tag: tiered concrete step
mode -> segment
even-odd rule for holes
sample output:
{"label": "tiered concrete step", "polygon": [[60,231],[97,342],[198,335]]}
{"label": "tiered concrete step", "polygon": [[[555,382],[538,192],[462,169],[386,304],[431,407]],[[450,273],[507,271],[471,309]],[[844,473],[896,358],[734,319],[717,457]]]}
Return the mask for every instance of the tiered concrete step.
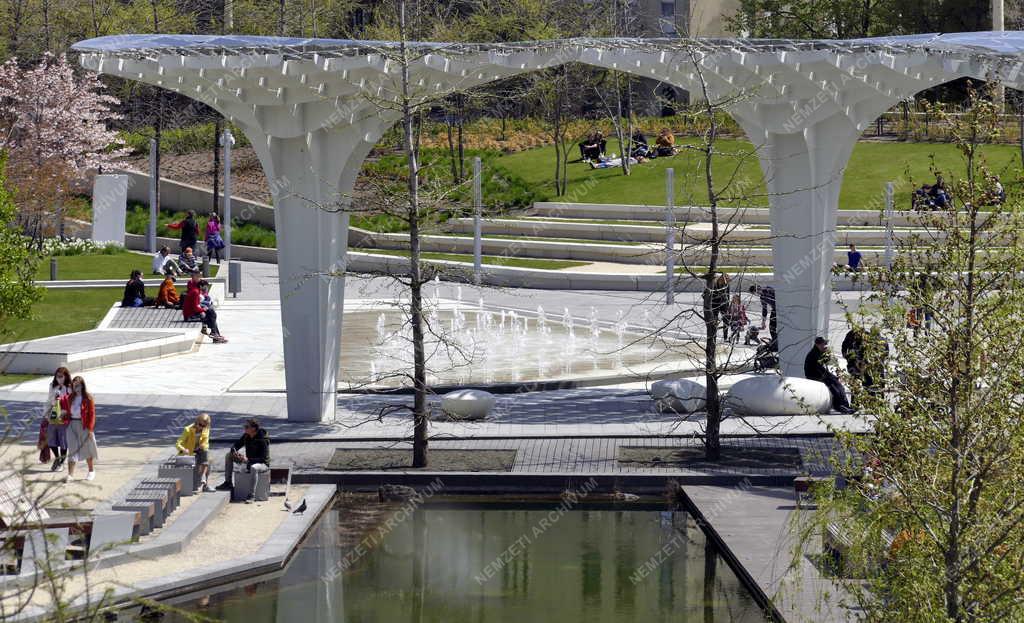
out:
{"label": "tiered concrete step", "polygon": [[50,374],[58,367],[64,366],[79,371],[178,354],[191,351],[199,333],[198,327],[178,330],[92,330],[8,344],[0,345],[0,369],[11,374]]}
{"label": "tiered concrete step", "polygon": [[[635,274],[642,265],[654,271],[665,264],[665,209],[660,206],[538,202],[528,212],[507,217],[484,219],[482,223],[482,251],[484,255],[534,259],[590,262],[588,266],[567,268],[557,271],[579,273]],[[774,239],[770,227],[770,214],[768,208],[718,208],[719,223],[729,231],[720,249],[719,264],[725,272],[768,273],[773,265],[773,244],[784,243],[784,238]],[[848,244],[856,244],[869,265],[882,262],[888,234],[880,210],[842,210],[837,217],[836,242],[832,263],[845,264]],[[710,210],[704,207],[684,206],[675,209],[677,248],[682,264],[701,265],[708,263],[710,252],[707,242],[711,235]],[[474,248],[472,218],[458,218],[446,222],[443,233],[422,236],[421,247],[424,251],[462,255],[470,263]],[[926,232],[924,225],[933,225],[927,235],[937,237],[933,224],[939,214],[899,212],[892,217],[892,235],[898,245]],[[350,234],[351,249],[408,250],[408,236],[401,233],[378,233],[354,230]]]}

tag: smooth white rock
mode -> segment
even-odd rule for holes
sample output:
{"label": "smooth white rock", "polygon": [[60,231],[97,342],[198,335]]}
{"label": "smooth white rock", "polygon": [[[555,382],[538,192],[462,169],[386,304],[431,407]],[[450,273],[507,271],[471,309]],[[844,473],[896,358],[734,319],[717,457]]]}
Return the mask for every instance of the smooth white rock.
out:
{"label": "smooth white rock", "polygon": [[668,379],[654,382],[650,389],[650,395],[655,401],[658,412],[685,413],[692,413],[703,410],[706,405],[706,388],[704,384],[691,379]]}
{"label": "smooth white rock", "polygon": [[461,420],[477,420],[484,419],[492,410],[495,404],[495,396],[487,391],[473,389],[461,389],[447,393],[442,397],[441,408],[450,418]]}
{"label": "smooth white rock", "polygon": [[724,406],[744,415],[772,416],[829,414],[831,406],[831,396],[826,385],[820,382],[798,377],[785,377],[774,374],[767,374],[743,379],[732,386],[725,397]]}

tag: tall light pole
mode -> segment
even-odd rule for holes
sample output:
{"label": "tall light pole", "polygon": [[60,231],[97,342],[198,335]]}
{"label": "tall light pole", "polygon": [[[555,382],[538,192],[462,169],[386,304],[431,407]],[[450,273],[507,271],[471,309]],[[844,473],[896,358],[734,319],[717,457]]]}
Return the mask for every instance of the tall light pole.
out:
{"label": "tall light pole", "polygon": [[[1004,0],[991,0],[992,30],[998,32],[1003,32],[1005,27],[1004,18]],[[996,104],[1000,113],[1004,112],[1005,102],[1005,86],[1000,82],[995,88],[994,95]]]}

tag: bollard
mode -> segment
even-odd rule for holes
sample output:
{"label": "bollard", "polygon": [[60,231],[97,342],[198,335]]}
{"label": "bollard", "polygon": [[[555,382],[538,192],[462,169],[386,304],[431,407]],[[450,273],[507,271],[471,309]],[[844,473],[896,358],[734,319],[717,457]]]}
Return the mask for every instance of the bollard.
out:
{"label": "bollard", "polygon": [[53,281],[57,280],[58,270],[58,263],[56,258],[50,258],[50,280]]}
{"label": "bollard", "polygon": [[237,261],[230,261],[228,264],[228,291],[234,299],[241,290],[242,283],[241,282],[242,273],[241,268],[241,264]]}
{"label": "bollard", "polygon": [[201,269],[203,278],[209,278],[210,268],[210,260],[209,256],[204,256],[202,262]]}

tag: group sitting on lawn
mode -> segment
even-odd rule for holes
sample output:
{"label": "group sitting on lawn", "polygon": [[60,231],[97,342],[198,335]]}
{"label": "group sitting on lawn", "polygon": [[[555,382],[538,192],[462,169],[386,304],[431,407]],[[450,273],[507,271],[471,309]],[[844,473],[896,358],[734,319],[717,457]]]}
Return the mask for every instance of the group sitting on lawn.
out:
{"label": "group sitting on lawn", "polygon": [[607,143],[601,131],[592,132],[587,138],[580,142],[581,161],[589,163],[592,168],[611,168],[621,166],[623,157],[628,157],[630,164],[637,164],[659,157],[669,157],[676,154],[675,137],[668,128],[664,128],[659,131],[652,148],[648,142],[647,138],[641,130],[637,129],[630,138],[630,144],[628,156],[618,156],[614,154],[610,157],[606,155],[606,147]]}
{"label": "group sitting on lawn", "polygon": [[133,270],[129,280],[126,284],[121,307],[149,307],[181,309],[184,322],[202,322],[202,333],[210,335],[214,343],[223,343],[227,341],[220,333],[212,298],[209,293],[210,283],[201,277],[199,270],[193,270],[187,283],[184,299],[179,294],[175,286],[175,276],[171,270],[166,271],[164,280],[155,299],[146,296],[145,287],[141,271]]}

